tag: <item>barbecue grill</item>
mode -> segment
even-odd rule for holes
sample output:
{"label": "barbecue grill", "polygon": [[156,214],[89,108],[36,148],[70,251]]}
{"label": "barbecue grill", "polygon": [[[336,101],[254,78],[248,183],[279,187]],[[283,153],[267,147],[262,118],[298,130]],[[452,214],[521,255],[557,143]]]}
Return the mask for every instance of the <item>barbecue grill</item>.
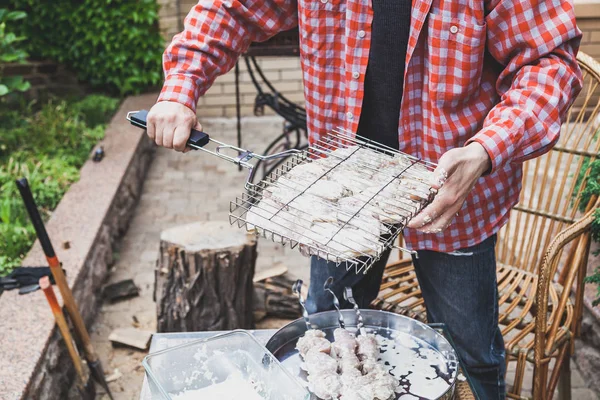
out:
{"label": "barbecue grill", "polygon": [[[211,154],[250,170],[245,186],[245,192],[230,202],[230,223],[276,242],[298,249],[306,256],[314,255],[350,269],[354,268],[356,273],[365,272],[378,260],[387,249],[394,248],[414,254],[414,252],[395,245],[398,235],[411,219],[433,200],[437,190],[431,187],[430,177],[435,165],[341,129],[337,129],[326,135],[322,135],[305,150],[292,149],[279,153],[265,156],[212,139],[205,132],[193,131],[188,142],[188,146]],[[352,169],[357,179],[371,180],[375,173],[380,183],[377,190],[361,195],[359,204],[355,204],[351,211],[327,200],[311,197],[316,207],[325,206],[339,219],[335,232],[315,237],[310,210],[298,206],[298,200],[306,198],[316,185],[329,184],[327,180],[336,174]],[[329,167],[321,174],[294,185],[282,181],[293,168],[325,158]],[[280,166],[258,183],[251,183],[255,169],[252,161],[270,160],[279,158],[287,158]],[[285,189],[289,199],[275,209],[264,202],[272,189]],[[381,220],[382,232],[375,233],[365,228],[363,217],[365,213]],[[145,129],[147,111],[128,112],[127,119],[134,125]],[[397,217],[393,222],[384,222],[382,207],[392,207]],[[392,173],[378,171],[381,164],[398,162],[399,167]],[[400,195],[392,198],[384,195],[387,189],[395,189],[401,187]],[[346,234],[349,229],[360,234],[361,244],[354,240]],[[251,214],[261,218],[248,221]],[[235,156],[227,155],[227,151],[234,152]],[[340,148],[348,151],[339,153]]]}

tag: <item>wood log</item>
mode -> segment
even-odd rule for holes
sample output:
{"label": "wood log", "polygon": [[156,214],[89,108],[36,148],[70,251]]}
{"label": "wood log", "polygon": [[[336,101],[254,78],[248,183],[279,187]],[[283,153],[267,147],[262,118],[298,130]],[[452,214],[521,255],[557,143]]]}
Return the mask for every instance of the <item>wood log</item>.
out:
{"label": "wood log", "polygon": [[249,329],[254,328],[253,311],[253,279],[257,254],[255,236],[237,228],[231,227],[227,222],[198,222],[165,230],[161,234],[159,257],[157,261],[154,297],[157,307],[157,332],[209,331],[216,330]]}
{"label": "wood log", "polygon": [[255,292],[255,308],[254,313],[256,322],[266,317],[286,319],[295,319],[301,317],[301,307],[297,297],[292,293],[292,288],[294,281],[284,275],[278,275],[269,277],[255,283],[254,294]]}

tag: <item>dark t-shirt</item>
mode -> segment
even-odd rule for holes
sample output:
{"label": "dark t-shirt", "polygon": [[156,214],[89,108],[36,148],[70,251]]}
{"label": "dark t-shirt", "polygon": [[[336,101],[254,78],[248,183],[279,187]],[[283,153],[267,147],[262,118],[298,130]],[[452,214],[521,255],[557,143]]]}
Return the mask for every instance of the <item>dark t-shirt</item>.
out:
{"label": "dark t-shirt", "polygon": [[406,55],[408,42],[411,16],[411,0],[372,0],[374,15],[372,25],[372,32],[371,45],[365,79],[363,106],[357,133],[362,136],[396,149],[399,147],[398,138],[399,115],[402,96]]}

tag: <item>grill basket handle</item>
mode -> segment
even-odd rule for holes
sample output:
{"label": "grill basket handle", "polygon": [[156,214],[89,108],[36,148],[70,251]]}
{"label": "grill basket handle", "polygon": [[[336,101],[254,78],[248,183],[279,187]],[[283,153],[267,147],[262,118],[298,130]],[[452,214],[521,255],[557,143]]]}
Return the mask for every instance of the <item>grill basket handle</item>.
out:
{"label": "grill basket handle", "polygon": [[[210,140],[210,138],[208,134],[204,132],[193,129],[192,128],[190,136],[187,142],[187,146],[191,148],[197,149],[205,146]],[[133,125],[140,128],[145,129],[147,128],[147,120],[148,110],[141,110],[127,113],[127,118],[130,122]]]}

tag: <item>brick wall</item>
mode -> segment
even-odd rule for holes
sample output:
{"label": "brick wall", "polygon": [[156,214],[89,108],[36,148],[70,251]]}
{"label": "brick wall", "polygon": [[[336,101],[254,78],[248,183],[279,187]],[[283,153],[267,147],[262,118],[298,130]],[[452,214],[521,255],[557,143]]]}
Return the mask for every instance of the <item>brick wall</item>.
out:
{"label": "brick wall", "polygon": [[[303,102],[303,95],[300,66],[298,58],[275,58],[261,57],[259,62],[267,77],[279,91],[291,100],[299,103]],[[200,116],[209,117],[235,117],[235,95],[234,74],[232,70],[231,72],[217,79],[214,85],[204,97],[200,99],[198,106],[198,112]],[[578,24],[584,33],[581,50],[600,60],[600,0],[575,0]],[[188,0],[156,0],[161,4],[160,19],[160,25],[167,44],[174,35],[182,29],[184,18],[196,2]],[[241,74],[240,79],[241,83],[240,87],[242,104],[242,116],[252,115],[256,91],[250,80],[243,61],[240,65]]]}
{"label": "brick wall", "polygon": [[576,12],[578,25],[583,32],[583,36],[580,50],[600,61],[600,0],[582,0],[578,1],[576,0]]}

